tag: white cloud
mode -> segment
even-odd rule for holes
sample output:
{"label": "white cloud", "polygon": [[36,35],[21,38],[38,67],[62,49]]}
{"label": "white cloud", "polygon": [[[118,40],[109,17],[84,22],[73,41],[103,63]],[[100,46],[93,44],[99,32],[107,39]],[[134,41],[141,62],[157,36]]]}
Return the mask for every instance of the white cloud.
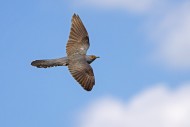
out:
{"label": "white cloud", "polygon": [[[147,12],[151,9],[155,7],[156,6],[157,6],[162,3],[162,0],[139,0],[141,1],[137,0],[82,0],[79,2],[77,2],[78,4],[83,5],[91,6],[103,9],[117,9],[121,10],[120,9],[129,11],[134,12],[140,13]],[[164,1],[166,2],[166,0],[163,0]]]}
{"label": "white cloud", "polygon": [[190,83],[188,83],[181,88],[174,90],[170,90],[162,85],[147,90],[139,94],[133,98],[128,102],[127,102],[110,97],[99,99],[92,103],[82,111],[79,117],[80,124],[77,126],[82,127],[190,127],[190,119],[189,121],[190,115]]}
{"label": "white cloud", "polygon": [[152,25],[151,28],[150,35],[154,34],[153,36],[155,40],[155,41],[157,41],[156,47],[157,46],[153,56],[155,59],[159,61],[159,63],[163,63],[169,66],[170,67],[177,69],[186,69],[190,68],[190,2],[187,2],[182,5],[171,10],[165,13],[158,21],[154,21],[156,22],[153,27]]}

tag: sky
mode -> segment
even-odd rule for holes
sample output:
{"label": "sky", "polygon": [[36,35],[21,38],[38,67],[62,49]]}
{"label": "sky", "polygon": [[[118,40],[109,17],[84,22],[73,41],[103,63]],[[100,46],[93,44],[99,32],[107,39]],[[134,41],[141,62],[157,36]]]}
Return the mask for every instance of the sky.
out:
{"label": "sky", "polygon": [[[72,127],[140,127],[190,127],[190,57],[190,2],[187,0],[143,0],[139,1],[135,0],[83,0],[79,1],[75,0],[66,1],[62,0],[35,0],[31,1],[21,0],[0,1],[0,55],[1,61],[0,72],[0,126],[3,127]],[[66,52],[65,47],[68,39],[71,23],[71,18],[74,13],[78,14],[82,20],[89,34],[90,40],[90,47],[87,53],[100,56],[100,59],[96,59],[91,65],[94,71],[96,83],[92,91],[88,92],[84,90],[72,77],[66,67],[57,67],[45,69],[36,68],[30,65],[33,60],[40,59],[57,58],[66,56]]]}

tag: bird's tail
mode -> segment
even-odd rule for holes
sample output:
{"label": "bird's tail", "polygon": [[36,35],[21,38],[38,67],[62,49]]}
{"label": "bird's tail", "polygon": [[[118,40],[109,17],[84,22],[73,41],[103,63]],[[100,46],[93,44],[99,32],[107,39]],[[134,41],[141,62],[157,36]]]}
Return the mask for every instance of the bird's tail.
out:
{"label": "bird's tail", "polygon": [[64,58],[52,59],[40,60],[36,60],[31,63],[32,66],[35,66],[39,68],[45,68],[57,66],[67,66],[68,64],[68,62],[67,57],[62,57]]}

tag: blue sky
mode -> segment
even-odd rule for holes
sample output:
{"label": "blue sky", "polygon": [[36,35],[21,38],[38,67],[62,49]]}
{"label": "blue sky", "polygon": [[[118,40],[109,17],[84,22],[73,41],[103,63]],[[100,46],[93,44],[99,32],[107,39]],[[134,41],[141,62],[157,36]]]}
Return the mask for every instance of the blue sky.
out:
{"label": "blue sky", "polygon": [[[190,5],[189,1],[184,0],[180,1],[174,1],[142,0],[141,2],[129,0],[124,1],[120,0],[95,0],[88,1],[84,0],[79,1],[73,0],[69,2],[61,0],[35,0],[31,1],[19,0],[8,0],[0,2],[0,54],[1,60],[0,73],[0,126],[5,127],[40,127],[44,126],[49,127],[92,127],[97,126],[101,127],[107,125],[114,127],[121,123],[121,126],[127,126],[136,127],[134,123],[118,121],[118,118],[122,117],[124,121],[128,118],[135,118],[140,115],[132,110],[135,110],[133,104],[140,101],[139,106],[146,107],[146,112],[151,112],[148,107],[154,107],[153,109],[160,111],[160,106],[167,107],[169,100],[175,100],[170,102],[176,110],[175,103],[181,113],[184,108],[186,113],[181,115],[176,111],[178,117],[174,118],[166,115],[171,120],[179,122],[173,126],[171,122],[160,122],[167,127],[185,127],[184,121],[179,118],[188,118],[190,114],[190,109],[184,106],[189,105],[188,101],[190,90],[189,88],[190,84],[190,39],[189,35],[190,31]],[[65,47],[68,37],[73,13],[77,13],[81,18],[89,33],[91,46],[87,54],[94,54],[101,57],[92,63],[96,79],[96,84],[91,92],[86,92],[82,88],[72,77],[66,67],[60,67],[45,69],[41,69],[35,68],[30,65],[31,61],[38,59],[58,58],[66,55]],[[116,111],[116,118],[109,117],[114,115],[111,111]],[[164,101],[167,105],[154,106],[160,104]],[[126,118],[119,113],[126,112]],[[157,113],[153,114],[144,118],[151,118]],[[160,113],[160,117],[154,119],[166,118]],[[160,101],[154,103],[155,98]],[[115,124],[108,124],[113,120]],[[101,114],[109,114],[107,117]],[[147,125],[153,126],[154,125],[145,123]],[[186,120],[186,125],[190,125]],[[138,108],[138,111],[144,110]],[[141,117],[138,122],[141,123]],[[185,100],[179,102],[177,100]],[[99,118],[98,116],[104,116]],[[128,106],[129,108],[125,111]]]}

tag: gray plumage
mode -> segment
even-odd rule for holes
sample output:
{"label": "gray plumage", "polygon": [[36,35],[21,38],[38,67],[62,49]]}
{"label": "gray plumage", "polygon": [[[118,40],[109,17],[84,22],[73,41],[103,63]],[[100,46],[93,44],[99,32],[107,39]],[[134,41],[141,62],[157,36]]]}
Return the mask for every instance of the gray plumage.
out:
{"label": "gray plumage", "polygon": [[54,59],[48,59],[40,60],[36,60],[31,63],[32,66],[35,66],[39,68],[45,68],[57,66],[68,66],[70,72],[75,79],[84,89],[88,91],[92,90],[92,89],[95,84],[95,79],[92,67],[88,64],[91,64],[98,57],[94,55],[86,55],[88,48],[90,47],[89,38],[87,31],[80,18],[78,15],[74,14],[72,18],[72,22],[69,38],[66,47],[67,56],[65,57]]}
{"label": "gray plumage", "polygon": [[[40,60],[36,60],[31,63],[32,66],[35,66],[39,68],[46,68],[50,67],[63,66],[68,66],[68,58],[66,57],[61,57],[63,58],[51,59],[46,59]],[[94,55],[86,55],[85,58],[87,63],[90,64],[95,60],[95,58],[94,60],[92,56]],[[98,58],[100,57],[95,57]]]}

